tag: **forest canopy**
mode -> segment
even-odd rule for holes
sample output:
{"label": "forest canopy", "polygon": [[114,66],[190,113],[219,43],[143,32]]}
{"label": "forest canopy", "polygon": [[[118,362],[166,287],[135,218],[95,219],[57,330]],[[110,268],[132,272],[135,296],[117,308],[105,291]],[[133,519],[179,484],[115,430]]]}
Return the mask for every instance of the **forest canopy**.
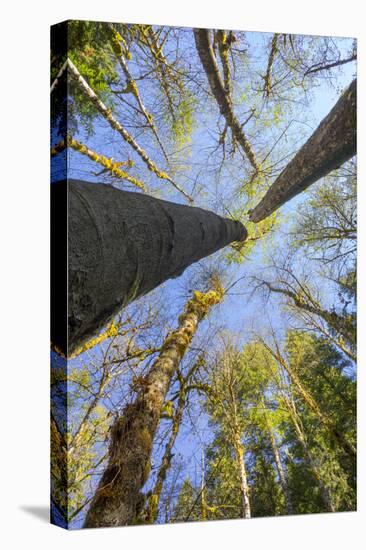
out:
{"label": "forest canopy", "polygon": [[[289,168],[338,101],[345,102],[356,85],[356,43],[355,39],[215,29],[211,30],[145,25],[71,21],[53,27],[51,43],[51,154],[53,186],[67,177],[97,187],[100,196],[106,186],[124,192],[136,227],[141,222],[134,204],[146,204],[144,243],[137,260],[149,269],[149,254],[159,240],[154,220],[159,218],[153,198],[227,219],[227,227],[246,227],[230,238],[218,239],[199,255],[195,222],[201,226],[204,237],[213,239],[213,225],[203,223],[197,214],[177,229],[176,242],[189,243],[190,262],[177,256],[175,267],[167,266],[152,287],[142,278],[148,293],[135,291],[136,301],[127,302],[90,338],[75,346],[68,362],[55,348],[52,353],[51,384],[52,522],[73,528],[196,521],[356,510],[356,349],[357,247],[355,115],[343,117],[350,136],[346,155],[334,149],[332,163],[318,164],[314,154],[305,158],[302,183],[280,203],[272,202],[259,221],[252,214],[271,188],[290,173],[286,185],[297,184]],[[343,130],[338,145],[348,141]],[[110,228],[118,225],[111,213]],[[309,180],[310,168],[318,177]]]}

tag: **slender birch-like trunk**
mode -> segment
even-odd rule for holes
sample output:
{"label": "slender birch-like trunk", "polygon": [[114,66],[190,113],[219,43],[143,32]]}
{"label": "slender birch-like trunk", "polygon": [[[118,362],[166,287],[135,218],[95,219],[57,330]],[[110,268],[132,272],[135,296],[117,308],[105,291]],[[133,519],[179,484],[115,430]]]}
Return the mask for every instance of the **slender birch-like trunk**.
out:
{"label": "slender birch-like trunk", "polygon": [[195,292],[186,305],[185,310],[179,318],[179,327],[166,337],[160,353],[147,376],[139,382],[139,392],[135,401],[125,407],[123,414],[116,420],[112,428],[108,464],[100,481],[87,514],[84,527],[119,526],[133,524],[138,517],[144,505],[144,498],[141,491],[149,476],[151,455],[154,438],[159,424],[162,407],[174,374],[191,342],[199,324],[213,306],[223,299],[223,290],[218,284],[215,289],[204,293]]}
{"label": "slender birch-like trunk", "polygon": [[357,83],[356,78],[343,94],[333,108],[320,124],[311,136],[277,178],[258,205],[248,214],[251,222],[259,222],[267,217],[281,206],[315,182],[340,166],[356,154],[356,119]]}
{"label": "slender birch-like trunk", "polygon": [[206,482],[205,477],[205,458],[204,449],[202,449],[201,464],[201,479],[200,500],[200,505],[201,521],[206,521],[207,519],[207,505],[205,495]]}
{"label": "slender birch-like trunk", "polygon": [[233,442],[237,463],[240,479],[241,486],[242,506],[242,517],[248,520],[251,516],[251,512],[249,496],[249,488],[246,469],[245,465],[244,448],[241,439],[239,426],[235,426],[234,431],[234,437]]}
{"label": "slender birch-like trunk", "polygon": [[279,449],[277,443],[275,435],[271,427],[268,428],[270,441],[276,465],[277,472],[279,477],[281,487],[284,495],[286,507],[288,514],[291,515],[294,513],[291,496],[289,490],[286,476],[282,462]]}
{"label": "slender birch-like trunk", "polygon": [[294,291],[286,288],[277,287],[266,281],[263,283],[268,287],[271,292],[283,294],[284,295],[291,299],[296,307],[320,318],[324,320],[330,328],[343,337],[352,350],[355,348],[357,343],[356,338],[356,331],[350,320],[348,321],[334,311],[328,311],[322,308],[320,304],[312,296],[305,286],[300,285],[301,295],[296,294]]}

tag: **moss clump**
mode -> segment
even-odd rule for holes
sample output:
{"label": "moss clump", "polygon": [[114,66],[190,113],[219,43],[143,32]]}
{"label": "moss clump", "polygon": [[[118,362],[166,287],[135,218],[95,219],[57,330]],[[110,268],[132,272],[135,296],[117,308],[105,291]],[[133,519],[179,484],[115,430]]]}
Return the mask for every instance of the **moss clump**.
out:
{"label": "moss clump", "polygon": [[163,418],[172,418],[174,414],[174,406],[172,401],[166,401],[163,405],[160,417]]}
{"label": "moss clump", "polygon": [[76,349],[73,354],[69,356],[70,359],[75,357],[86,351],[91,349],[104,341],[109,338],[114,337],[118,335],[119,325],[112,321],[104,332],[93,338],[81,346]]}
{"label": "moss clump", "polygon": [[138,443],[145,453],[150,453],[152,442],[152,438],[149,430],[145,427],[138,432],[137,437]]}
{"label": "moss clump", "polygon": [[68,135],[66,139],[61,141],[51,149],[51,157],[63,151],[66,147],[70,147],[81,154],[85,155],[93,161],[99,164],[113,175],[121,179],[124,179],[146,192],[147,190],[143,183],[120,168],[121,166],[132,167],[135,163],[129,159],[125,161],[114,162],[112,158],[108,158],[102,155],[98,154],[94,151],[90,149],[85,145],[73,138],[72,136]]}

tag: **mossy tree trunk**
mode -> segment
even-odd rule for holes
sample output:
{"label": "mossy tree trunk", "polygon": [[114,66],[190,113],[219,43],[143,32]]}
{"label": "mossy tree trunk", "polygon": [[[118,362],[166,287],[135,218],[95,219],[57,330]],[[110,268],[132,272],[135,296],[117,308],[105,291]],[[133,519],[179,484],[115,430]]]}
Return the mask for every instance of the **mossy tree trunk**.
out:
{"label": "mossy tree trunk", "polygon": [[172,420],[172,428],[170,436],[165,448],[164,454],[161,462],[154,487],[149,495],[148,504],[146,510],[146,523],[155,523],[158,517],[159,505],[166,477],[169,470],[170,469],[173,456],[173,448],[178,435],[180,426],[182,421],[185,403],[185,392],[182,392],[179,398],[178,404]]}
{"label": "mossy tree trunk", "polygon": [[356,78],[343,94],[330,112],[322,121],[315,131],[277,178],[264,197],[250,213],[250,221],[259,222],[267,217],[285,203],[304,190],[319,179],[340,166],[356,154],[356,123],[357,83]]}
{"label": "mossy tree trunk", "polygon": [[218,286],[213,290],[203,293],[196,292],[186,305],[185,310],[179,318],[179,327],[166,337],[160,353],[147,376],[139,382],[139,392],[136,400],[125,408],[123,413],[115,422],[112,428],[108,464],[97,489],[86,517],[84,527],[120,526],[134,524],[143,508],[145,498],[141,491],[149,475],[153,442],[159,423],[162,408],[173,377],[195,333],[200,322],[207,314],[211,307],[220,302],[223,297],[223,290]]}
{"label": "mossy tree trunk", "polygon": [[212,212],[198,208],[167,202],[139,193],[122,191],[106,185],[74,180],[67,180],[52,185],[53,203],[58,204],[68,193],[68,342],[60,341],[60,331],[54,330],[51,338],[54,348],[66,355],[72,355],[74,351],[104,328],[124,306],[133,300],[149,292],[168,279],[178,277],[191,264],[213,253],[231,242],[244,240],[247,233],[242,223],[220,217]]}

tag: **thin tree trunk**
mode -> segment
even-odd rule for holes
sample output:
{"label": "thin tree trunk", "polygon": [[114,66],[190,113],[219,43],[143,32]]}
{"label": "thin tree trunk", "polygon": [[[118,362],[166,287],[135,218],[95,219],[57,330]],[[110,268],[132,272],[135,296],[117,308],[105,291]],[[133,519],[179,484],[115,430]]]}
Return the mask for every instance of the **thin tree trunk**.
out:
{"label": "thin tree trunk", "polygon": [[338,335],[335,336],[320,323],[316,321],[316,319],[310,315],[308,317],[306,314],[302,316],[306,322],[311,326],[317,330],[327,338],[331,342],[342,352],[348,356],[352,361],[357,362],[357,354],[351,349],[345,345],[343,338]]}
{"label": "thin tree trunk", "polygon": [[177,374],[180,386],[179,388],[177,405],[172,418],[172,430],[168,441],[166,445],[164,453],[158,472],[154,487],[149,493],[149,497],[147,505],[143,515],[144,519],[149,523],[153,523],[157,520],[159,505],[163,488],[167,474],[171,466],[173,455],[172,451],[181,426],[188,392],[191,391],[188,383],[201,364],[201,360],[199,360],[192,365],[185,377],[177,369]]}
{"label": "thin tree trunk", "polygon": [[348,58],[344,59],[340,59],[337,61],[328,64],[312,66],[304,73],[304,76],[307,76],[309,74],[325,70],[329,70],[329,69],[349,63],[356,60],[357,59],[357,55],[356,53],[354,54]]}
{"label": "thin tree trunk", "polygon": [[136,83],[129,70],[120,42],[121,37],[113,25],[109,23],[109,27],[111,32],[111,40],[112,48],[119,63],[125,76],[127,85],[131,92],[134,96],[139,107],[149,127],[153,133],[162,151],[167,162],[169,163],[169,160],[154,124],[152,115],[147,110],[142,101],[139,90]]}
{"label": "thin tree trunk", "polygon": [[292,501],[288,485],[286,476],[282,462],[279,449],[277,443],[275,434],[273,429],[268,418],[267,411],[265,405],[264,398],[262,404],[264,411],[266,424],[274,458],[279,479],[282,490],[284,495],[286,508],[289,515],[292,515],[294,512]]}
{"label": "thin tree trunk", "polygon": [[168,174],[158,168],[154,162],[149,158],[147,154],[136,141],[122,125],[121,123],[114,118],[111,112],[101,100],[89,85],[69,58],[68,61],[68,68],[72,77],[86,97],[92,102],[95,107],[115,131],[116,130],[122,137],[136,152],[151,171],[158,177],[169,182],[182,194],[191,202],[194,200],[177,184],[172,180]]}
{"label": "thin tree trunk", "polygon": [[325,175],[337,168],[356,154],[356,93],[357,83],[356,78],[343,94],[330,112],[322,121],[315,131],[277,178],[261,201],[249,214],[250,221],[258,222],[264,219],[288,201]]}
{"label": "thin tree trunk", "polygon": [[246,466],[245,468],[244,450],[240,435],[240,430],[236,427],[234,435],[234,448],[238,467],[240,479],[241,488],[242,504],[242,517],[248,520],[251,516],[251,512],[249,496],[249,487],[247,477]]}
{"label": "thin tree trunk", "polygon": [[264,95],[269,98],[272,88],[272,69],[275,57],[278,51],[278,39],[280,35],[278,33],[274,33],[271,42],[271,47],[269,56],[268,61],[266,73],[263,78],[264,80]]}
{"label": "thin tree trunk", "polygon": [[205,489],[206,485],[205,476],[205,460],[204,449],[202,449],[202,454],[201,467],[202,469],[201,478],[200,503],[201,521],[206,521],[207,519],[207,505],[205,495]]}
{"label": "thin tree trunk", "polygon": [[310,450],[307,443],[305,434],[304,433],[297,418],[297,413],[294,409],[295,406],[292,402],[291,406],[286,400],[288,410],[296,432],[298,440],[301,445],[303,449],[304,454],[315,480],[318,485],[322,498],[327,510],[331,512],[336,512],[331,496],[330,491],[323,481],[321,475],[319,468],[313,458]]}
{"label": "thin tree trunk", "polygon": [[230,97],[226,90],[220,74],[216,59],[211,43],[209,30],[205,29],[193,29],[197,51],[206,74],[212,93],[216,100],[222,115],[225,119],[233,134],[256,173],[260,172],[260,169],[250,143],[245,135],[241,125],[234,113]]}
{"label": "thin tree trunk", "polygon": [[233,389],[232,380],[228,381],[228,386],[231,402],[232,421],[231,434],[231,440],[235,453],[239,475],[240,481],[240,486],[242,501],[242,517],[247,519],[251,517],[250,501],[249,496],[249,488],[245,464],[245,456],[244,447],[242,441],[242,431],[239,424],[236,397]]}
{"label": "thin tree trunk", "polygon": [[148,523],[153,523],[157,520],[159,508],[159,504],[165,480],[168,472],[171,466],[173,455],[172,451],[179,431],[183,416],[184,409],[186,401],[186,394],[184,390],[179,395],[177,407],[173,417],[172,426],[172,430],[168,441],[166,445],[164,453],[154,486],[149,497],[146,514]]}
{"label": "thin tree trunk", "polygon": [[[81,345],[96,334],[117,314],[119,310],[133,300],[149,292],[169,278],[178,277],[191,264],[213,253],[233,241],[244,240],[247,233],[241,223],[222,218],[209,211],[156,199],[140,193],[122,191],[109,186],[73,180],[54,183],[51,189],[54,204],[61,203],[68,194],[68,342],[61,336],[56,323],[51,338],[53,346],[65,355],[70,355]],[[59,269],[66,268],[62,264]]]}
{"label": "thin tree trunk", "polygon": [[298,295],[293,291],[284,288],[276,287],[266,281],[263,281],[270,291],[275,293],[279,293],[284,295],[291,299],[297,308],[304,310],[321,318],[326,322],[328,326],[345,339],[352,349],[356,346],[356,332],[352,324],[334,311],[328,311],[323,309],[320,305],[311,295],[306,288],[301,285],[301,290],[305,295],[305,300],[302,295]]}
{"label": "thin tree trunk", "polygon": [[356,457],[356,449],[350,442],[346,440],[343,434],[338,430],[331,418],[322,412],[318,405],[308,390],[304,387],[299,378],[292,368],[287,363],[279,352],[280,351],[274,352],[264,341],[263,344],[268,351],[285,370],[304,401],[310,409],[319,419],[337,445],[343,449],[343,451],[353,459]]}
{"label": "thin tree trunk", "polygon": [[127,525],[134,523],[143,508],[144,498],[141,491],[149,475],[151,454],[154,439],[159,423],[161,410],[173,376],[190,344],[200,322],[207,314],[212,306],[220,302],[223,296],[223,290],[218,286],[204,294],[196,292],[186,305],[185,310],[179,318],[178,329],[169,334],[165,340],[159,355],[145,379],[140,382],[140,391],[134,403],[126,406],[123,413],[115,422],[112,428],[108,464],[97,489],[86,517],[84,527],[93,527]]}

